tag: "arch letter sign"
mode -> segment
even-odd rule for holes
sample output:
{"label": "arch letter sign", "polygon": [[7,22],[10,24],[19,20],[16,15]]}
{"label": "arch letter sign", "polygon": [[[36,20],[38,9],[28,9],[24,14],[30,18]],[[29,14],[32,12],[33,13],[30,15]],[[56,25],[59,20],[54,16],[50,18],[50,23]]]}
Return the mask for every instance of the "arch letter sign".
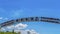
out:
{"label": "arch letter sign", "polygon": [[56,18],[52,18],[46,17],[27,17],[29,18],[24,18],[13,20],[8,21],[0,24],[1,27],[7,26],[15,23],[26,22],[35,21],[39,21],[48,22],[60,24],[60,19]]}

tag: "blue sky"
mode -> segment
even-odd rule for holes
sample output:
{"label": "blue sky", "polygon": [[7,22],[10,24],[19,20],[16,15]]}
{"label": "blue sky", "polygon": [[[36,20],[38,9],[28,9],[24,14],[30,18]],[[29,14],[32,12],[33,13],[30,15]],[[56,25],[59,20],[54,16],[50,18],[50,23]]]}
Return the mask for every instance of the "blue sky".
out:
{"label": "blue sky", "polygon": [[[30,17],[33,16],[34,17],[34,16],[39,16],[40,17],[40,16],[45,16],[46,17],[60,18],[60,15],[59,14],[60,14],[60,3],[59,0],[0,0],[0,21],[1,23],[8,20],[11,20],[12,19],[22,18],[22,17]],[[47,22],[45,23],[45,22],[36,22],[34,23],[34,22],[30,22],[25,24],[29,24],[29,26],[28,29],[36,29],[36,31],[38,31],[40,34],[60,34],[60,27],[59,27],[60,25],[59,24],[51,24],[51,23],[48,23]],[[33,26],[35,26],[34,28]],[[32,25],[32,28],[31,25]],[[29,23],[30,23],[30,24]],[[29,27],[30,27],[30,28]]]}

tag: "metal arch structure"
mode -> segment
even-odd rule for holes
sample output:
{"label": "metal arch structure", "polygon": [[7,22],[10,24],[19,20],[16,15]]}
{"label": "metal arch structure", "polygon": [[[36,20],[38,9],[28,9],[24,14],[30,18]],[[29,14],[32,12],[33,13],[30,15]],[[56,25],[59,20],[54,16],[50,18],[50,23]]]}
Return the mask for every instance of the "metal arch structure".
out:
{"label": "metal arch structure", "polygon": [[56,18],[44,17],[29,17],[25,18],[22,18],[14,20],[7,21],[3,23],[0,24],[0,27],[3,27],[11,25],[15,23],[26,22],[35,21],[39,21],[52,23],[60,24],[60,19]]}

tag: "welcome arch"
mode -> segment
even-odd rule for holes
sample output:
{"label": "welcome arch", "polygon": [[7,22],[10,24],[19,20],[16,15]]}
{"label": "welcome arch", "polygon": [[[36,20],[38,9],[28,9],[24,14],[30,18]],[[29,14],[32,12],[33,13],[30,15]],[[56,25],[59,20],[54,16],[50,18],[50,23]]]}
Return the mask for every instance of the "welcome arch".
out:
{"label": "welcome arch", "polygon": [[0,24],[0,27],[8,26],[13,24],[16,23],[25,22],[36,21],[48,22],[53,23],[60,24],[60,19],[56,18],[44,17],[28,17],[26,18],[22,18],[14,20],[7,21],[3,23]]}

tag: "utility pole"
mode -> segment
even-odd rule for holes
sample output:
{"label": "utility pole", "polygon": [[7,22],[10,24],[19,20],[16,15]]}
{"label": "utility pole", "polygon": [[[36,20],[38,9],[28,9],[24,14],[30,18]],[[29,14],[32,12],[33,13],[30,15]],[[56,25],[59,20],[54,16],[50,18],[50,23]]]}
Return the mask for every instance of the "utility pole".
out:
{"label": "utility pole", "polygon": [[1,24],[0,26],[0,32],[1,30]]}
{"label": "utility pole", "polygon": [[1,34],[1,24],[0,26],[0,34]]}

